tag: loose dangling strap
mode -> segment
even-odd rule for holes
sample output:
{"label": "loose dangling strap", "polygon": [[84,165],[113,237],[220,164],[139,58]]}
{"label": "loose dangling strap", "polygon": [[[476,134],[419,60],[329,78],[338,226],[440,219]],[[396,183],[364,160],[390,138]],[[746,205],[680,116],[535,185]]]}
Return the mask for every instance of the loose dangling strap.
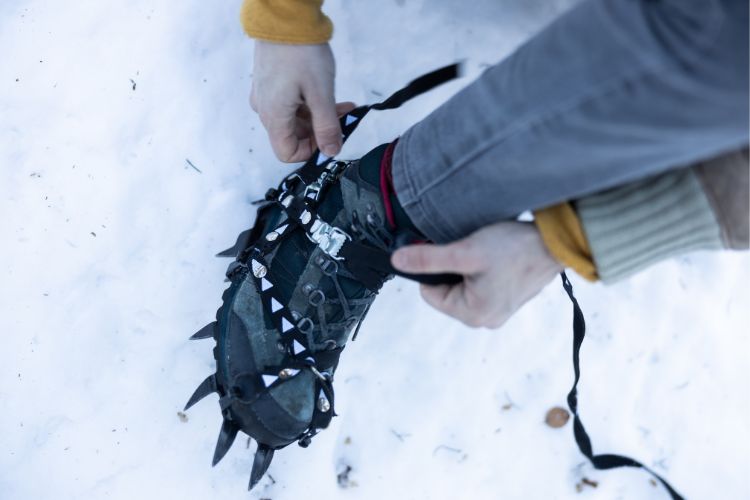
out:
{"label": "loose dangling strap", "polygon": [[[640,462],[629,457],[613,454],[594,455],[591,440],[585,429],[578,413],[577,385],[580,379],[580,351],[585,335],[585,322],[583,313],[573,293],[572,285],[564,272],[561,275],[563,286],[573,305],[573,352],[574,384],[567,397],[568,405],[574,416],[574,437],[581,453],[586,456],[594,467],[599,470],[604,470],[622,467],[636,467],[641,468],[650,474],[664,486],[673,500],[685,500],[662,476]],[[460,281],[460,277],[455,275],[401,275],[422,283],[431,284],[455,284]],[[386,268],[391,265],[371,254],[370,259],[371,265]]]}
{"label": "loose dangling strap", "polygon": [[647,466],[629,457],[612,454],[594,455],[590,438],[585,429],[578,413],[577,386],[580,379],[580,350],[585,334],[585,320],[581,309],[573,293],[572,285],[564,272],[561,274],[562,284],[573,305],[573,351],[574,383],[567,397],[568,405],[574,416],[574,436],[579,449],[589,460],[596,469],[603,470],[621,467],[636,467],[641,468],[648,472],[666,488],[673,500],[683,500],[682,496],[663,478]]}

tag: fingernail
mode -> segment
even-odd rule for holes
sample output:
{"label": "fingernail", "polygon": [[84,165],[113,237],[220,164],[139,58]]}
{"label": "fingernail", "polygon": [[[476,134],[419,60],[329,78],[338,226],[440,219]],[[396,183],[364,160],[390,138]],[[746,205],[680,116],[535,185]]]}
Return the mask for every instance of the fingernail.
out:
{"label": "fingernail", "polygon": [[326,144],[321,147],[322,152],[327,156],[332,157],[336,155],[338,153],[339,147],[337,144]]}
{"label": "fingernail", "polygon": [[401,268],[407,265],[407,257],[404,251],[399,250],[393,253],[391,260],[393,265],[397,268]]}

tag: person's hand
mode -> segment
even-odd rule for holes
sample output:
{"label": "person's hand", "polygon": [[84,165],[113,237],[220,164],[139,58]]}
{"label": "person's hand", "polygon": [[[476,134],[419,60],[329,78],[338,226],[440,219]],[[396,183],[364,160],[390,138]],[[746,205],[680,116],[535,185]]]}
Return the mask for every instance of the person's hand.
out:
{"label": "person's hand", "polygon": [[456,285],[421,286],[422,296],[428,304],[472,327],[498,328],[525,303],[539,293],[562,270],[562,266],[549,254],[535,226],[529,223],[515,222],[501,222],[482,228],[464,239],[445,245],[424,244],[404,247],[393,253],[392,263],[396,269],[413,274],[432,273],[455,273],[463,275],[464,281]]}
{"label": "person's hand", "polygon": [[256,111],[268,133],[272,147],[277,157],[283,162],[298,162],[307,160],[318,146],[327,157],[337,155],[342,145],[342,134],[338,118],[355,108],[354,103],[346,102],[336,104],[334,97],[335,62],[329,44],[302,45],[278,44],[257,40],[255,46],[253,80],[250,101],[252,109]]}

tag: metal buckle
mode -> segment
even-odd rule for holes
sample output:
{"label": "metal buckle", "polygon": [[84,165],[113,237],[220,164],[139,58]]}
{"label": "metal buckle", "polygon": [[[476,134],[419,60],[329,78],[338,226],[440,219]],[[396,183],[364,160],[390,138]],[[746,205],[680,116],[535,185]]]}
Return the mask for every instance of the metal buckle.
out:
{"label": "metal buckle", "polygon": [[331,183],[346,169],[347,163],[340,161],[335,161],[326,165],[325,169],[315,181],[305,187],[304,197],[317,201],[321,191],[324,186]]}
{"label": "metal buckle", "polygon": [[330,225],[316,218],[307,235],[309,239],[317,244],[325,254],[336,260],[343,260],[343,258],[338,256],[338,253],[347,240],[351,240],[350,236],[340,229]]}
{"label": "metal buckle", "polygon": [[304,194],[304,197],[317,201],[320,191],[322,188],[322,183],[320,178],[311,184],[306,186]]}

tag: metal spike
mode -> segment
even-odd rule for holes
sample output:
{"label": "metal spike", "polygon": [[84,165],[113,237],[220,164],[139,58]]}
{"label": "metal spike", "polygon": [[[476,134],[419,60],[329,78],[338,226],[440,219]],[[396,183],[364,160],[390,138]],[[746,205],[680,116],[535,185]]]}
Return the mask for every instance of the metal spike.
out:
{"label": "metal spike", "polygon": [[258,278],[263,278],[267,273],[267,268],[255,259],[251,259],[251,264],[253,275]]}
{"label": "metal spike", "polygon": [[199,401],[208,395],[217,391],[215,375],[210,375],[200,384],[188,401],[183,411],[187,411],[191,407]]}
{"label": "metal spike", "polygon": [[201,329],[190,337],[190,340],[198,340],[202,339],[211,338],[214,336],[214,331],[216,326],[216,322],[212,322]]}
{"label": "metal spike", "polygon": [[215,466],[226,454],[233,443],[239,429],[234,423],[228,420],[224,420],[222,425],[212,461],[212,466]]}
{"label": "metal spike", "polygon": [[248,490],[251,490],[256,485],[266,472],[272,460],[274,453],[274,449],[262,444],[259,444],[255,454],[251,474]]}
{"label": "metal spike", "polygon": [[236,257],[239,253],[244,247],[247,239],[251,231],[251,228],[240,233],[234,245],[231,247],[221,252],[216,255],[218,257]]}

